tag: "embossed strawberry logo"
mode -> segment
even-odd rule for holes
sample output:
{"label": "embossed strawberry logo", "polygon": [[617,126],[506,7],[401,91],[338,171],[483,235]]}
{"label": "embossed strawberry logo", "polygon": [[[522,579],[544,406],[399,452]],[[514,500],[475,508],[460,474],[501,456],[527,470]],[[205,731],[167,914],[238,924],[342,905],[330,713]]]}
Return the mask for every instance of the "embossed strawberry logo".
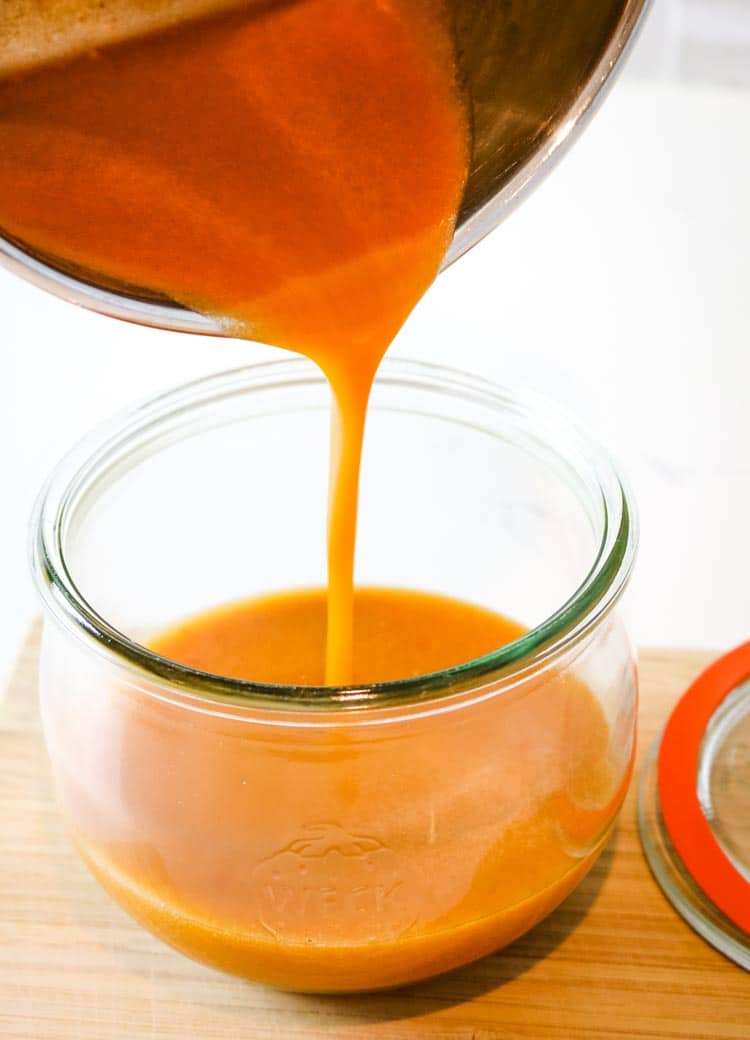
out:
{"label": "embossed strawberry logo", "polygon": [[259,922],[279,940],[316,943],[355,942],[393,938],[407,930],[418,918],[420,888],[416,871],[409,863],[381,841],[371,836],[350,833],[334,823],[322,822],[305,826],[303,835],[260,863],[253,872]]}

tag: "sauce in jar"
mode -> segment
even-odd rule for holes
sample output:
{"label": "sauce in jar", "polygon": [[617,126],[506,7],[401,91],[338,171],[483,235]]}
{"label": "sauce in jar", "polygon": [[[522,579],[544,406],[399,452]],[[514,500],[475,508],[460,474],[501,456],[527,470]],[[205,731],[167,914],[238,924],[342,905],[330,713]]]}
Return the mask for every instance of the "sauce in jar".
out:
{"label": "sauce in jar", "polygon": [[[561,673],[456,712],[454,725],[392,721],[367,731],[342,711],[323,733],[307,726],[304,714],[288,711],[272,740],[261,725],[203,715],[196,720],[157,699],[121,693],[109,724],[119,735],[118,790],[129,819],[137,820],[138,841],[113,841],[111,812],[100,818],[95,794],[85,795],[72,784],[65,792],[80,850],[105,887],[152,931],[191,956],[226,970],[289,989],[321,991],[365,990],[400,984],[443,971],[508,943],[551,911],[585,874],[602,845],[627,784],[611,759],[610,731],[598,700],[574,675]],[[216,674],[306,684],[322,679],[325,653],[325,591],[316,590],[251,600],[195,617],[151,640],[151,649],[173,660]],[[520,625],[491,612],[447,597],[376,588],[357,590],[353,629],[358,678],[374,681],[426,672],[471,658],[524,634]]]}

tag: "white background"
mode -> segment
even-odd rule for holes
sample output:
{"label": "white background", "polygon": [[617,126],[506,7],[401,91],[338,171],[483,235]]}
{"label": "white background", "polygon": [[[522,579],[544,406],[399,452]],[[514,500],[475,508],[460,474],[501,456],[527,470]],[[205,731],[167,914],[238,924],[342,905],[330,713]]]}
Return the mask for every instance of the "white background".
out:
{"label": "white background", "polygon": [[[628,608],[635,638],[642,644],[724,647],[750,637],[750,0],[659,0],[630,65],[591,127],[552,177],[492,236],[437,280],[390,353],[441,362],[543,392],[575,411],[617,453],[634,486],[641,510],[642,550]],[[137,399],[203,373],[279,355],[272,348],[167,334],[124,325],[73,308],[0,271],[0,680],[36,608],[25,560],[25,523],[37,488],[60,454],[91,426]]]}

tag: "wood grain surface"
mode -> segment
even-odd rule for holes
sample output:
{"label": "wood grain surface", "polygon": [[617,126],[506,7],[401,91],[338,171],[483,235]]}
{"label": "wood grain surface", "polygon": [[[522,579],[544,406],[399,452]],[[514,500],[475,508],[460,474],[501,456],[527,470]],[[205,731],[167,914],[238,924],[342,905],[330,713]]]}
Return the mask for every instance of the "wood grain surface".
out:
{"label": "wood grain surface", "polygon": [[[634,790],[630,793],[614,838],[590,875],[559,909],[533,931],[503,951],[439,979],[387,994],[340,998],[290,995],[242,982],[195,964],[158,942],[128,918],[87,873],[68,842],[54,804],[39,725],[36,697],[37,632],[32,632],[23,649],[0,710],[0,1037],[15,1040],[254,1040],[258,1038],[326,1038],[407,1040],[461,1038],[467,1040],[557,1040],[750,1038],[750,977],[702,941],[674,912],[650,877],[636,834]],[[650,650],[642,655],[641,754],[685,686],[710,659],[710,654]]]}

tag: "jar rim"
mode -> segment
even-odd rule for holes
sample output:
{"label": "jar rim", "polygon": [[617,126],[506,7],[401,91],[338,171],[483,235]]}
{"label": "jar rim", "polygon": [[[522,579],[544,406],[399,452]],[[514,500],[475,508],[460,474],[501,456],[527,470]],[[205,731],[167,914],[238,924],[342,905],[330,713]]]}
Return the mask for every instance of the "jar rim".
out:
{"label": "jar rim", "polygon": [[[508,390],[484,379],[446,366],[388,358],[381,365],[376,381],[459,393],[491,406],[517,411],[537,433],[539,442],[579,477],[583,460],[587,479],[595,485],[597,504],[601,510],[601,540],[587,575],[563,604],[523,636],[479,658],[424,675],[378,683],[343,686],[295,686],[254,682],[213,674],[165,658],[123,634],[98,613],[80,591],[66,564],[64,545],[65,524],[83,482],[97,472],[105,472],[112,454],[145,431],[227,395],[325,381],[321,371],[305,358],[296,358],[250,365],[203,377],[151,398],[99,426],[62,457],[39,494],[31,518],[29,552],[32,575],[46,611],[66,630],[127,671],[204,702],[273,711],[391,708],[439,700],[501,680],[505,683],[550,662],[586,637],[617,602],[630,578],[637,549],[639,523],[631,490],[612,458],[579,423],[539,395]],[[580,452],[578,467],[551,445],[573,441]]]}

